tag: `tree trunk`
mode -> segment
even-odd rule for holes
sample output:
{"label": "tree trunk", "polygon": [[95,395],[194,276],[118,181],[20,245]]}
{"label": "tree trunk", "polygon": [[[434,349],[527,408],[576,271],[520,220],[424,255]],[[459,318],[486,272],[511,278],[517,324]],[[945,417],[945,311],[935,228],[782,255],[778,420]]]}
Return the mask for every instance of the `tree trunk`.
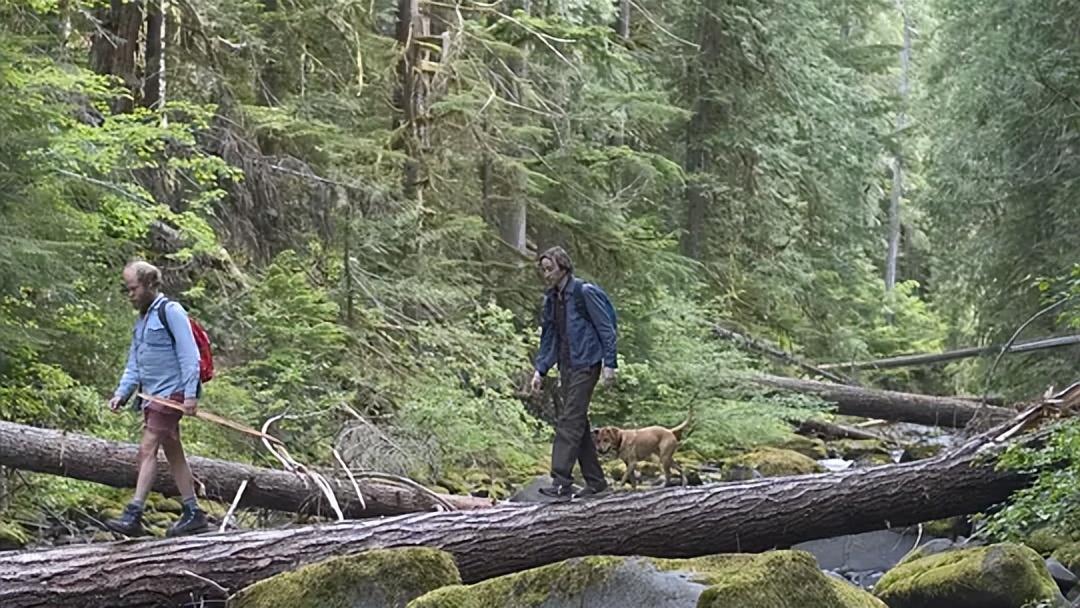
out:
{"label": "tree trunk", "polygon": [[424,74],[425,64],[430,53],[418,44],[418,38],[427,38],[430,34],[430,20],[421,12],[419,0],[399,0],[396,37],[403,50],[402,57],[398,64],[398,86],[395,92],[395,104],[398,114],[393,128],[401,130],[395,145],[407,154],[403,174],[403,191],[407,198],[420,200],[421,189],[426,179],[422,155],[430,146],[427,123],[428,81]]}
{"label": "tree trunk", "polygon": [[1017,413],[1009,409],[984,405],[953,397],[932,396],[863,388],[761,374],[752,378],[756,382],[766,387],[817,395],[827,401],[836,403],[838,414],[929,425],[961,428],[965,426],[979,413],[991,421],[1008,419]]}
{"label": "tree trunk", "polygon": [[145,56],[145,69],[146,77],[144,81],[142,93],[142,106],[151,109],[162,109],[165,101],[165,30],[166,26],[165,15],[165,0],[149,0],[147,6]]}
{"label": "tree trunk", "polygon": [[[905,124],[905,116],[908,93],[908,79],[911,48],[911,31],[909,13],[905,8],[903,0],[897,0],[897,6],[902,15],[903,23],[902,47],[900,55],[901,65],[900,78],[898,86],[899,106],[896,122],[897,147],[893,163],[893,176],[889,208],[886,271],[886,292],[891,295],[897,281],[899,250],[901,234],[900,202],[903,192],[903,169],[902,148],[899,143]],[[893,321],[890,312],[889,324]]]}
{"label": "tree trunk", "polygon": [[300,528],[206,535],[173,539],[88,545],[0,555],[0,606],[173,606],[222,596],[205,579],[234,591],[266,577],[334,556],[358,553],[367,549],[422,546],[444,549],[454,555],[464,582],[469,583],[585,555],[640,555],[675,558],[734,552],[756,552],[826,537],[870,531],[981,511],[1002,501],[1029,481],[1015,471],[995,471],[995,458],[976,458],[974,449],[962,455],[834,473],[622,494],[586,502],[412,515],[366,522],[347,522]]}
{"label": "tree trunk", "polygon": [[630,39],[631,7],[631,0],[619,0],[618,4],[619,8],[619,12],[615,27],[616,34],[621,38],[625,40]]}
{"label": "tree trunk", "polygon": [[[85,480],[120,488],[135,488],[138,446],[0,421],[0,466]],[[188,460],[193,473],[204,490],[200,495],[229,504],[245,479],[248,483],[238,506],[336,517],[324,496],[311,481],[297,474],[215,459],[188,456]],[[397,486],[358,479],[367,509],[362,507],[350,480],[326,475],[344,515],[350,518],[387,516],[435,509],[435,501],[428,495]],[[169,496],[179,495],[163,456],[159,454],[158,471],[153,490]],[[491,500],[467,496],[440,495],[455,508],[476,508],[490,506]]]}
{"label": "tree trunk", "polygon": [[[141,91],[138,69],[139,34],[143,23],[141,2],[118,0],[111,0],[109,8],[100,10],[101,27],[94,34],[91,41],[91,66],[98,74],[115,76],[121,80],[133,97],[137,97]],[[131,97],[123,96],[114,100],[111,105],[112,113],[125,113],[133,110],[133,101]]]}

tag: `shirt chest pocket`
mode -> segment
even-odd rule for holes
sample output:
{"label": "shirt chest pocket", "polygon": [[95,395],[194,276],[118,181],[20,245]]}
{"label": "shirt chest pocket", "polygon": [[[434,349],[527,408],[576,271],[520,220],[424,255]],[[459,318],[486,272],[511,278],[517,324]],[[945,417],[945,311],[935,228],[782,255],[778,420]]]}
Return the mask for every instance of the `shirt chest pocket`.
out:
{"label": "shirt chest pocket", "polygon": [[172,342],[168,332],[157,315],[157,311],[152,311],[147,320],[143,335],[143,340],[146,345],[155,349],[166,348],[171,348]]}

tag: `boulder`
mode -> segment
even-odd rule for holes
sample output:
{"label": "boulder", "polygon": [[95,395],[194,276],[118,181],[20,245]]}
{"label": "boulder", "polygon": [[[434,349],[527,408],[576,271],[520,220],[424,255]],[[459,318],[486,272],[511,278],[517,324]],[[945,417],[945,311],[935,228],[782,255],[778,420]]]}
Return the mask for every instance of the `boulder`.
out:
{"label": "boulder", "polygon": [[759,477],[780,477],[825,472],[825,468],[812,458],[791,450],[768,447],[764,447],[755,451],[733,457],[726,460],[723,465],[723,474],[725,479],[737,480]]}
{"label": "boulder", "polygon": [[424,548],[373,550],[350,556],[337,557],[274,576],[246,587],[229,601],[228,608],[402,608],[415,598],[440,587],[462,583],[452,555],[439,550]]}
{"label": "boulder", "polygon": [[829,577],[819,567],[811,555],[801,551],[785,550],[756,555],[734,554],[687,559],[667,559],[605,556],[577,558],[469,585],[456,585],[438,589],[411,602],[408,608],[486,608],[494,605],[503,608],[621,608],[627,606],[649,606],[653,608],[756,608],[762,606],[773,608],[886,608],[878,599],[846,582]]}
{"label": "boulder", "polygon": [[808,437],[796,434],[790,434],[789,436],[777,441],[765,443],[764,446],[794,451],[804,455],[815,460],[822,460],[827,458],[826,444],[822,439],[815,437]]}
{"label": "boulder", "polygon": [[1057,586],[1051,577],[1043,560],[1035,551],[1023,545],[1011,543],[945,551],[921,557],[911,556],[886,573],[874,588],[875,594],[891,608],[1019,608],[1027,604],[1042,601],[1063,601]]}
{"label": "boulder", "polygon": [[1070,542],[1060,546],[1052,552],[1052,557],[1067,567],[1075,574],[1080,575],[1080,542]]}

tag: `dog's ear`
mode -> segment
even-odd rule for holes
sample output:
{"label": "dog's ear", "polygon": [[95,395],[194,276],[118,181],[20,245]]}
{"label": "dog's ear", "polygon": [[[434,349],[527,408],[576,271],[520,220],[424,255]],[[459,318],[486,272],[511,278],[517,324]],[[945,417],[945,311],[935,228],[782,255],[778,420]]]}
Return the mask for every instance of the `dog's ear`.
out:
{"label": "dog's ear", "polygon": [[594,440],[595,440],[599,437],[601,429],[599,428],[592,428],[591,433]]}

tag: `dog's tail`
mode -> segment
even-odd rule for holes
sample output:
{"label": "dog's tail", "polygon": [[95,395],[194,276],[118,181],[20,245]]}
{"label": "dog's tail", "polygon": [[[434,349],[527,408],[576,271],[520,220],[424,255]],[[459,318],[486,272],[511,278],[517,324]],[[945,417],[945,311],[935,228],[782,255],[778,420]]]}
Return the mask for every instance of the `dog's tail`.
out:
{"label": "dog's tail", "polygon": [[689,414],[686,419],[681,423],[675,427],[668,429],[673,433],[677,439],[681,440],[683,435],[691,421],[691,417]]}

